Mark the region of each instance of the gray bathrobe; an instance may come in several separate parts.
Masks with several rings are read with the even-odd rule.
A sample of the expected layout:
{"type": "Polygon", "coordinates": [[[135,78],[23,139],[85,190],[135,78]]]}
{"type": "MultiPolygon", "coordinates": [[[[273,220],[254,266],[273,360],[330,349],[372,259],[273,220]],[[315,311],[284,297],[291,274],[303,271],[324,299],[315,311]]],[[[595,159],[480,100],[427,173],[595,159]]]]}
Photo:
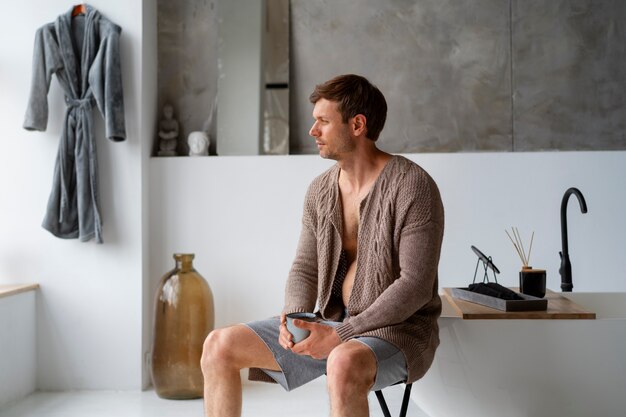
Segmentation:
{"type": "Polygon", "coordinates": [[[46,131],[48,116],[48,104],[47,97],[52,76],[56,74],[59,83],[65,94],[66,109],[53,178],[53,185],[42,226],[56,236],[63,238],[79,238],[82,242],[95,238],[98,243],[102,243],[101,218],[98,203],[96,142],[93,127],[92,108],[96,105],[104,119],[106,137],[114,141],[125,140],[125,126],[119,44],[121,28],[101,15],[97,10],[87,5],[85,15],[71,16],[73,10],[59,16],[56,21],[45,25],[37,30],[34,48],[31,90],[24,123],[24,129],[46,131]]]}

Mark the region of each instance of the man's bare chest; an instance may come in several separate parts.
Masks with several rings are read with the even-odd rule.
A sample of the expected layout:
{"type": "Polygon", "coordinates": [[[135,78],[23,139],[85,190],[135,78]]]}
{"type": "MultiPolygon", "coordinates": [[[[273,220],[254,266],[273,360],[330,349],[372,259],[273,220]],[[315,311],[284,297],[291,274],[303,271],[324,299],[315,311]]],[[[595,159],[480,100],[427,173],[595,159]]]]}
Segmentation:
{"type": "Polygon", "coordinates": [[[347,251],[349,255],[352,255],[352,260],[354,260],[357,249],[360,216],[359,205],[360,201],[356,197],[347,195],[342,200],[342,214],[343,222],[342,239],[343,249],[347,251]]]}

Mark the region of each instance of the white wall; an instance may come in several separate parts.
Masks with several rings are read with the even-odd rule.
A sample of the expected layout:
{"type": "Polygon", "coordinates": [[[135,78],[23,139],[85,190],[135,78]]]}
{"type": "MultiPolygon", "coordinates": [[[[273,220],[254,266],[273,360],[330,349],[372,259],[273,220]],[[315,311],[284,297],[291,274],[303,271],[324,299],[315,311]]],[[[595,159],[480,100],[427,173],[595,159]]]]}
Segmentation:
{"type": "Polygon", "coordinates": [[[22,398],[36,390],[36,289],[7,296],[0,296],[0,388],[0,410],[6,405],[22,398]]]}
{"type": "MultiPolygon", "coordinates": [[[[521,264],[504,230],[515,225],[526,239],[535,231],[531,262],[534,267],[547,269],[549,288],[560,292],[559,260],[560,242],[560,205],[563,192],[572,185],[580,188],[586,199],[589,212],[581,215],[576,199],[571,200],[569,208],[569,245],[573,271],[574,291],[625,291],[626,247],[626,191],[622,185],[626,174],[626,152],[555,152],[547,153],[415,154],[407,156],[428,170],[439,185],[446,211],[446,227],[440,266],[440,287],[470,284],[477,260],[469,245],[476,246],[492,257],[502,273],[498,278],[504,285],[515,286],[521,264]]],[[[150,268],[154,288],[159,277],[174,265],[170,254],[179,251],[196,252],[196,269],[203,274],[213,289],[216,302],[216,324],[220,326],[278,313],[282,306],[284,282],[296,249],[304,194],[309,182],[332,163],[316,156],[289,156],[281,157],[164,158],[150,160],[151,189],[150,268]]]]}
{"type": "Polygon", "coordinates": [[[3,144],[0,160],[0,283],[22,283],[37,282],[41,284],[37,308],[37,386],[45,390],[78,389],[124,389],[141,387],[142,355],[142,205],[141,82],[142,0],[94,0],[89,3],[122,27],[121,47],[127,135],[127,142],[113,143],[104,138],[102,119],[96,115],[96,122],[101,204],[104,223],[104,245],[57,239],[40,227],[49,193],[65,105],[59,85],[54,78],[49,95],[50,112],[47,132],[27,132],[21,128],[30,86],[32,52],[35,30],[73,7],[70,2],[58,0],[42,1],[29,0],[18,2],[4,2],[0,8],[0,92],[0,122],[3,144]]]}
{"type": "Polygon", "coordinates": [[[148,189],[150,181],[148,160],[152,151],[153,140],[156,136],[157,94],[157,70],[158,65],[157,50],[157,2],[153,0],[143,0],[142,49],[142,63],[141,78],[142,82],[141,131],[142,156],[141,161],[142,216],[141,220],[142,228],[141,240],[142,252],[142,349],[144,361],[142,380],[142,387],[148,387],[151,382],[150,370],[146,363],[151,347],[151,325],[152,305],[151,282],[147,262],[149,254],[149,226],[150,210],[148,189]]]}

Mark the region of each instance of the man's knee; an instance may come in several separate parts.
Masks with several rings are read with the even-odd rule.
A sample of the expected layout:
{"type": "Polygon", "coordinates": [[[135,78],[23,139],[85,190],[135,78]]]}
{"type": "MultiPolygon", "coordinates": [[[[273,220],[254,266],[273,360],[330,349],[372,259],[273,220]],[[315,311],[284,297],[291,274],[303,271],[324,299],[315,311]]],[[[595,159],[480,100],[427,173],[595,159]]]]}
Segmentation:
{"type": "Polygon", "coordinates": [[[201,360],[201,367],[204,373],[207,369],[212,369],[218,366],[225,366],[232,365],[234,359],[232,347],[235,346],[234,342],[233,328],[222,328],[211,331],[205,340],[203,346],[203,350],[201,360]]]}
{"type": "Polygon", "coordinates": [[[334,349],[329,356],[327,362],[327,379],[330,390],[369,390],[375,381],[377,366],[376,358],[372,351],[366,346],[358,342],[354,342],[343,344],[334,349]]]}

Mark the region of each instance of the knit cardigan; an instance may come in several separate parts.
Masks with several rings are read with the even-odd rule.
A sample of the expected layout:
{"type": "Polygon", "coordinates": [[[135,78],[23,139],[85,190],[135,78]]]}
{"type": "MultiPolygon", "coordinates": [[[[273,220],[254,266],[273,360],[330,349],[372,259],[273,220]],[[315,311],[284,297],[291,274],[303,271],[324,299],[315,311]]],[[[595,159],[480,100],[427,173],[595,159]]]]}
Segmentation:
{"type": "MultiPolygon", "coordinates": [[[[418,165],[397,154],[389,161],[360,205],[360,219],[357,246],[357,271],[347,307],[348,317],[336,329],[341,340],[346,341],[358,336],[372,336],[388,341],[400,349],[405,356],[408,370],[408,384],[422,377],[431,365],[439,340],[437,320],[441,312],[437,272],[444,227],[444,209],[438,189],[432,178],[418,165]]],[[[330,302],[332,286],[342,250],[342,209],[338,183],[340,168],[336,164],[312,182],[306,194],[302,223],[302,230],[296,255],[286,283],[284,313],[299,312],[312,312],[318,306],[320,316],[327,320],[340,320],[342,312],[330,302]]],[[[256,375],[251,371],[251,380],[256,375]]]]}

